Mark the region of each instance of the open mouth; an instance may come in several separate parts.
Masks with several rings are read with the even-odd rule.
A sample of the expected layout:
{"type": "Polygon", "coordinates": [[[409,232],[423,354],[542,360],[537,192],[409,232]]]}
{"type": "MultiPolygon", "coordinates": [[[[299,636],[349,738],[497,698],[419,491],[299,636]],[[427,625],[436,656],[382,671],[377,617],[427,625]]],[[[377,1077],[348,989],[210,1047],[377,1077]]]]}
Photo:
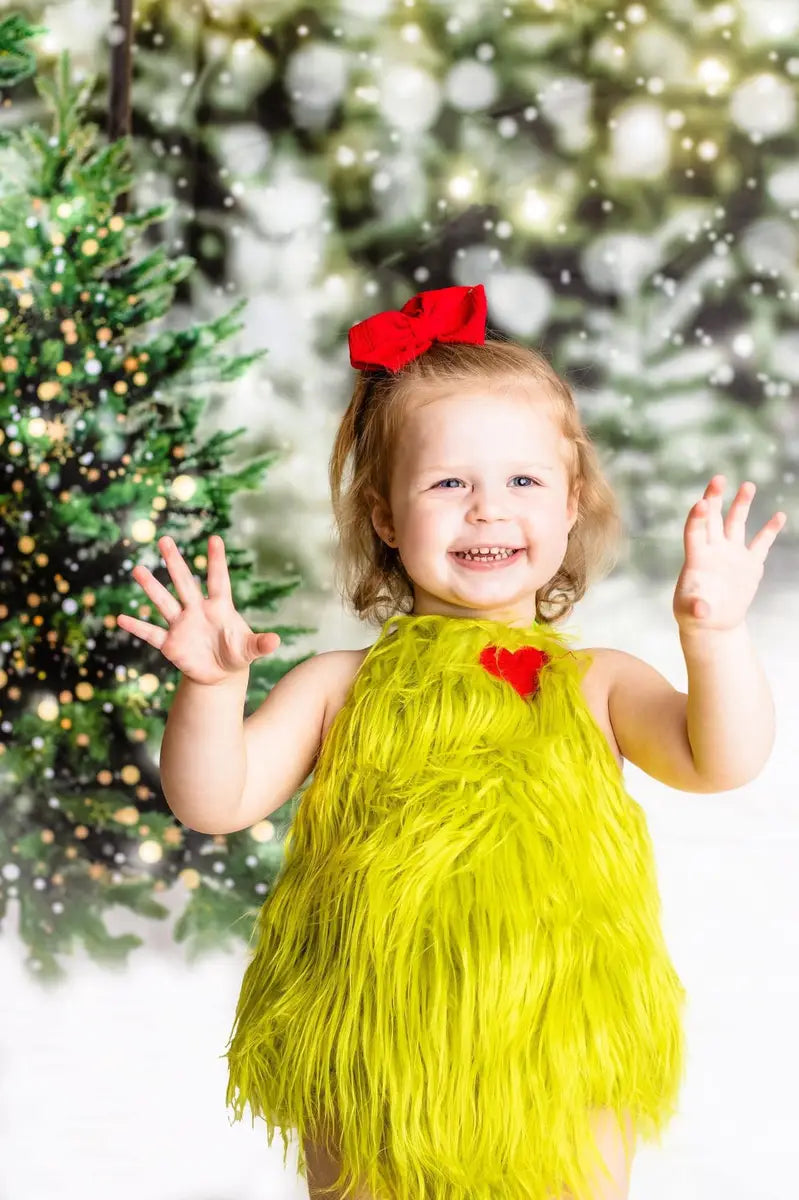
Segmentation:
{"type": "Polygon", "coordinates": [[[451,557],[463,567],[471,569],[497,569],[515,562],[523,555],[523,550],[519,548],[510,551],[504,551],[497,555],[481,554],[470,555],[464,552],[449,552],[451,557]]]}

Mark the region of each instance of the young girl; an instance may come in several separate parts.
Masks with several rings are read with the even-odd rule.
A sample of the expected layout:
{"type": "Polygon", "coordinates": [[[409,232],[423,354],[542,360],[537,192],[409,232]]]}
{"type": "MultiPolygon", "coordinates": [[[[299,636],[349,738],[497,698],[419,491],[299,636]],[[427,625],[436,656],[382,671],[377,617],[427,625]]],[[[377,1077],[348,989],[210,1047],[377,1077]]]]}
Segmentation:
{"type": "MultiPolygon", "coordinates": [[[[286,841],[284,867],[260,915],[228,1045],[228,1106],[264,1116],[270,1137],[296,1127],[311,1200],[625,1200],[636,1137],[658,1141],[676,1109],[684,1070],[683,989],[663,939],[653,850],[643,810],[624,789],[623,754],[669,786],[695,792],[726,790],[757,774],[770,749],[769,692],[739,639],[731,652],[748,737],[722,720],[707,670],[725,684],[717,638],[737,637],[784,514],[777,514],[746,548],[742,528],[751,497],[742,487],[722,531],[720,477],[713,480],[686,524],[686,560],[673,605],[700,705],[687,725],[687,697],[639,659],[608,649],[579,650],[555,627],[618,553],[619,512],[565,382],[531,349],[485,337],[486,297],[481,286],[422,292],[397,312],[379,313],[350,330],[351,362],[361,373],[336,439],[330,466],[342,589],[355,612],[382,625],[375,643],[362,650],[319,654],[285,675],[246,723],[248,778],[234,817],[205,818],[208,833],[244,828],[281,806],[315,767],[286,841]],[[697,722],[713,717],[712,736],[701,738],[697,722]]],[[[275,648],[244,627],[237,657],[226,639],[218,657],[230,671],[275,648]]],[[[209,543],[209,595],[230,604],[222,549],[209,543]]]]}

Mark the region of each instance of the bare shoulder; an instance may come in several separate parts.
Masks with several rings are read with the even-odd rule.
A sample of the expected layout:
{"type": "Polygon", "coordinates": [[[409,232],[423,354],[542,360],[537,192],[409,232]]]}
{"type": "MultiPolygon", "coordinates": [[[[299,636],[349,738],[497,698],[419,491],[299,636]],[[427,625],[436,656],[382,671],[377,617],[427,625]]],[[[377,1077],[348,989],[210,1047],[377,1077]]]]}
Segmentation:
{"type": "Polygon", "coordinates": [[[362,662],[371,647],[367,647],[360,649],[343,649],[324,651],[316,656],[325,660],[324,668],[328,683],[328,708],[334,702],[337,696],[342,692],[346,695],[362,662]]]}
{"type": "Polygon", "coordinates": [[[372,647],[371,646],[355,649],[345,649],[324,652],[330,657],[332,671],[335,677],[346,684],[351,683],[361,664],[372,647]]]}
{"type": "Polygon", "coordinates": [[[614,687],[638,684],[644,685],[657,680],[665,682],[665,679],[659,671],[644,660],[624,650],[613,648],[590,649],[587,653],[597,656],[598,673],[602,674],[607,682],[609,691],[614,687]]]}
{"type": "Polygon", "coordinates": [[[616,650],[596,646],[587,648],[576,648],[574,652],[579,657],[589,660],[589,665],[581,680],[581,690],[599,728],[606,738],[610,749],[620,769],[623,769],[624,759],[623,749],[616,738],[610,712],[610,696],[614,678],[616,650]]]}
{"type": "Polygon", "coordinates": [[[362,648],[327,651],[330,669],[326,708],[323,722],[322,741],[324,741],[336,715],[346,700],[358,670],[372,646],[362,648]]]}
{"type": "Polygon", "coordinates": [[[583,678],[583,688],[588,696],[603,700],[609,707],[613,690],[620,682],[633,676],[637,669],[647,670],[647,664],[624,651],[609,647],[576,648],[575,653],[590,660],[590,664],[583,678]]]}
{"type": "Polygon", "coordinates": [[[607,691],[613,668],[613,657],[615,652],[611,648],[597,647],[577,647],[573,652],[581,659],[588,660],[589,665],[583,677],[583,685],[596,689],[603,688],[607,691]]]}

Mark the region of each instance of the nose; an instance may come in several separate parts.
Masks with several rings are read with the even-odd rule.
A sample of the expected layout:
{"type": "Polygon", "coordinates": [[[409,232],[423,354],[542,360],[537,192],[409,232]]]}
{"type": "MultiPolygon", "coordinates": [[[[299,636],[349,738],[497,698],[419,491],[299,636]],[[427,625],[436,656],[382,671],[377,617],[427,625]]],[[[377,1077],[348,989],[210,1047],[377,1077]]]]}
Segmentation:
{"type": "Polygon", "coordinates": [[[488,522],[503,518],[507,515],[506,510],[508,503],[507,489],[501,490],[476,487],[473,496],[469,509],[468,515],[470,519],[488,522]]]}

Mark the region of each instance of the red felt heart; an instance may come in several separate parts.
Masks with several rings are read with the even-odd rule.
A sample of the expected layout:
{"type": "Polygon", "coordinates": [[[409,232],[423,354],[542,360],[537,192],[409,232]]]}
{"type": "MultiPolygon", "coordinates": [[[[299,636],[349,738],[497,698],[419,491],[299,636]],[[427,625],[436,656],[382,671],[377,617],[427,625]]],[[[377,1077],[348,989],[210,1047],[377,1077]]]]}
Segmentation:
{"type": "Polygon", "coordinates": [[[480,662],[490,673],[510,683],[522,697],[533,694],[538,688],[538,675],[540,668],[549,661],[548,654],[532,646],[524,646],[514,652],[504,648],[499,649],[494,645],[489,645],[481,653],[480,662]]]}

